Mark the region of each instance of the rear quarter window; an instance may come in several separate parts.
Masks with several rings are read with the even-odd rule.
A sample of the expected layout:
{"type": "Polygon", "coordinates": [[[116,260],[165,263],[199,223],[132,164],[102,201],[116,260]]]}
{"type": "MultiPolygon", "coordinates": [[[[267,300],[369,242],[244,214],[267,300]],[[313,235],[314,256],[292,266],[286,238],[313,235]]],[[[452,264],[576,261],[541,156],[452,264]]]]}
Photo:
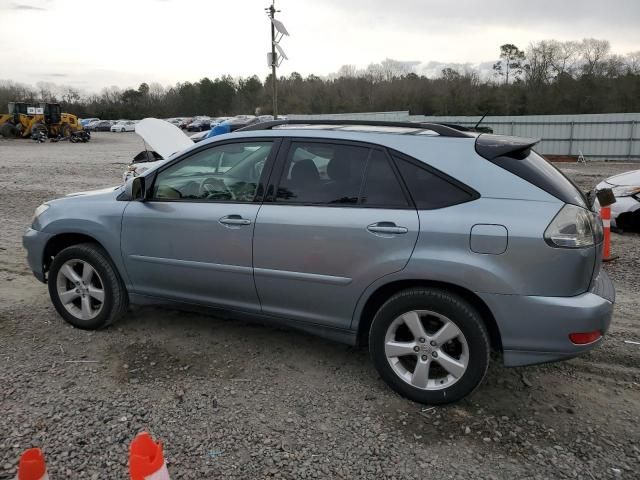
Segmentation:
{"type": "Polygon", "coordinates": [[[478,197],[478,193],[451,178],[447,178],[444,174],[437,173],[417,160],[394,154],[392,156],[415,204],[418,209],[435,209],[447,207],[471,201],[478,197]]]}

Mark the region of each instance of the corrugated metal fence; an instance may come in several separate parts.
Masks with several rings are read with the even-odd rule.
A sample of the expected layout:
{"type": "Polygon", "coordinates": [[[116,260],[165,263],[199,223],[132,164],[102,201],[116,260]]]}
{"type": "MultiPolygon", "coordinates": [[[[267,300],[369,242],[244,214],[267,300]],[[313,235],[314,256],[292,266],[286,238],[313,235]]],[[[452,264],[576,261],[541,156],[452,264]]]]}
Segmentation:
{"type": "MultiPolygon", "coordinates": [[[[543,139],[536,148],[542,154],[579,157],[582,153],[586,160],[627,160],[640,161],[640,113],[620,114],[556,115],[522,116],[487,116],[481,124],[491,128],[497,134],[523,136],[543,139]]],[[[346,119],[369,120],[435,122],[455,123],[465,126],[473,126],[480,120],[481,116],[435,116],[411,115],[406,111],[383,112],[319,115],[289,115],[293,119],[346,119]]]]}

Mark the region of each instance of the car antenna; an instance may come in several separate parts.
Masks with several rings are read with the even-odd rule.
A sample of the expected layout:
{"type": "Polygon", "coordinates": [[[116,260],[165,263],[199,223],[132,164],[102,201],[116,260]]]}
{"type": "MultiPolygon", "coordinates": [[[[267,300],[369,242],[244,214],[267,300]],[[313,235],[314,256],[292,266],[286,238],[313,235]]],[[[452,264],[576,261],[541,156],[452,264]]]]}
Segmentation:
{"type": "Polygon", "coordinates": [[[477,129],[477,128],[482,122],[484,120],[488,113],[488,112],[489,111],[485,112],[481,118],[476,124],[473,128],[473,130],[477,129]]]}

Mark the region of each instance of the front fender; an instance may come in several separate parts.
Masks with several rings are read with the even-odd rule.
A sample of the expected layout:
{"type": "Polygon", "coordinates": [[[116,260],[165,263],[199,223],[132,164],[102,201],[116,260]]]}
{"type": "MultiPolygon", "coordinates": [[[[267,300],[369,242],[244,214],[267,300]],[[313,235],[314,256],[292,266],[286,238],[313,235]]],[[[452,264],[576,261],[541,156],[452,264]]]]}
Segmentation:
{"type": "Polygon", "coordinates": [[[92,194],[85,194],[68,197],[50,202],[50,208],[38,218],[38,230],[50,236],[49,241],[62,234],[80,234],[92,238],[106,250],[128,288],[130,284],[120,252],[120,242],[122,219],[123,212],[128,202],[116,201],[116,197],[120,190],[113,190],[92,194]]]}

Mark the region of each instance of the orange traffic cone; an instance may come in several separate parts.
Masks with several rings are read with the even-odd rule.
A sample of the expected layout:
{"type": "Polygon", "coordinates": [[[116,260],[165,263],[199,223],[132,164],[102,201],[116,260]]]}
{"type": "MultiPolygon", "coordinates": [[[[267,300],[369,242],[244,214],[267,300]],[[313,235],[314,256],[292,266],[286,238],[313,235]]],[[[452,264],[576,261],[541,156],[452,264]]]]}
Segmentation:
{"type": "Polygon", "coordinates": [[[603,260],[605,262],[609,262],[618,258],[617,256],[611,256],[611,242],[610,238],[611,234],[610,226],[611,220],[611,210],[610,206],[606,206],[601,208],[600,214],[602,219],[604,232],[603,260]]]}
{"type": "Polygon", "coordinates": [[[163,453],[161,442],[156,443],[147,432],[142,432],[135,437],[130,446],[129,462],[130,480],[170,480],[163,453]]]}
{"type": "Polygon", "coordinates": [[[33,448],[25,451],[20,458],[16,480],[48,480],[49,478],[46,471],[46,466],[44,456],[42,452],[39,448],[33,448]]]}

